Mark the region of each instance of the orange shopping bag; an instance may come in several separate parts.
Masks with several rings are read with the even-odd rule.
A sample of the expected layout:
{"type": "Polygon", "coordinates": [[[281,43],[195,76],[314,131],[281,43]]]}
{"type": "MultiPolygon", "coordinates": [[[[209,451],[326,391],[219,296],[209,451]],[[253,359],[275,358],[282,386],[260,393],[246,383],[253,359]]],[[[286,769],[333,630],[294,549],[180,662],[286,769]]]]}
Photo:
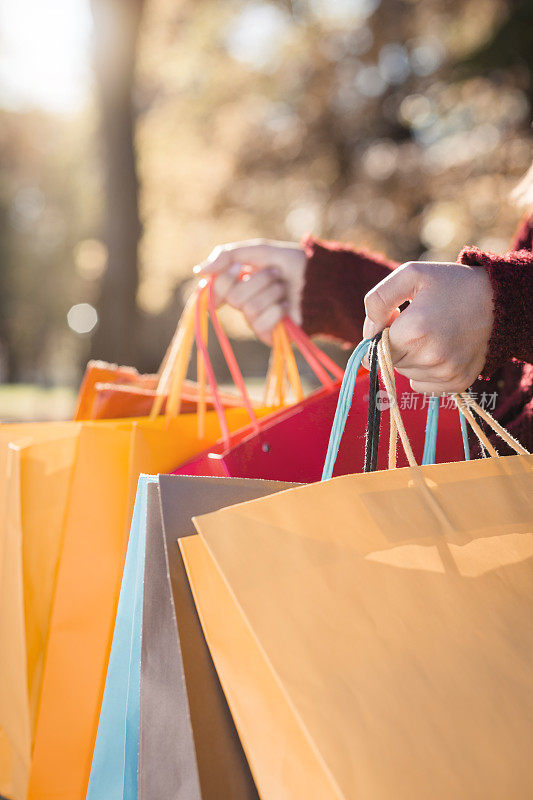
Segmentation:
{"type": "MultiPolygon", "coordinates": [[[[194,520],[199,535],[180,540],[200,619],[259,792],[263,800],[320,800],[464,798],[532,797],[531,744],[533,735],[533,458],[501,429],[497,429],[520,455],[498,458],[476,420],[479,415],[489,423],[491,418],[464,395],[456,400],[493,457],[474,461],[416,467],[399,413],[385,351],[380,351],[393,417],[412,466],[404,468],[338,477],[225,509],[194,520]]],[[[394,468],[396,434],[390,442],[390,465],[394,468]]]]}
{"type": "MultiPolygon", "coordinates": [[[[138,476],[142,472],[168,472],[175,463],[202,446],[202,442],[214,441],[220,433],[215,412],[207,412],[204,440],[197,439],[195,415],[181,415],[168,424],[163,418],[103,426],[99,423],[82,423],[68,504],[52,614],[49,631],[29,782],[28,798],[84,798],[86,791],[118,595],[127,535],[138,476]]],[[[225,417],[233,429],[242,426],[248,415],[241,409],[229,409],[225,417]]]]}
{"type": "MultiPolygon", "coordinates": [[[[218,408],[218,414],[208,409],[204,393],[200,429],[197,414],[179,414],[181,391],[194,333],[194,316],[190,310],[183,323],[182,345],[156,399],[172,396],[164,417],[102,421],[0,426],[0,485],[6,489],[0,501],[0,574],[7,576],[0,588],[0,790],[16,800],[27,798],[85,798],[129,524],[139,472],[167,472],[219,439],[221,420],[231,432],[250,420],[250,408],[218,408]]],[[[254,417],[270,412],[270,408],[252,409],[254,417]]]]}
{"type": "Polygon", "coordinates": [[[11,797],[24,797],[31,754],[32,732],[35,722],[43,661],[44,643],[48,626],[58,559],[61,546],[61,534],[71,474],[77,443],[77,427],[71,423],[21,424],[0,426],[0,651],[3,655],[0,659],[0,791],[11,797]]]}
{"type": "MultiPolygon", "coordinates": [[[[100,361],[89,361],[79,391],[74,416],[75,420],[103,419],[146,416],[150,415],[155,399],[159,396],[163,397],[159,411],[164,410],[169,389],[169,377],[176,366],[176,362],[184,357],[191,330],[186,327],[190,321],[189,308],[196,303],[197,295],[193,294],[177,327],[157,374],[141,374],[132,367],[125,367],[100,361]]],[[[196,383],[183,379],[181,391],[181,413],[196,411],[201,390],[196,383]]],[[[217,390],[223,405],[229,407],[240,405],[239,398],[233,394],[217,390]]],[[[212,408],[212,396],[210,390],[206,390],[206,397],[210,408],[212,408]]]]}
{"type": "MultiPolygon", "coordinates": [[[[56,758],[61,758],[61,737],[78,746],[75,729],[55,727],[68,694],[69,679],[76,681],[74,671],[76,652],[86,667],[86,690],[80,678],[72,690],[80,702],[79,724],[82,728],[82,701],[97,703],[92,713],[96,719],[99,688],[91,690],[89,677],[96,674],[99,656],[105,659],[108,646],[106,628],[112,629],[115,598],[113,580],[119,583],[125,541],[137,477],[141,471],[167,471],[216,440],[221,432],[215,412],[206,412],[205,434],[199,440],[195,415],[182,415],[168,422],[164,419],[131,421],[0,426],[0,493],[1,499],[0,566],[0,791],[15,800],[24,799],[33,747],[35,769],[39,762],[39,730],[52,750],[46,757],[59,778],[65,771],[64,763],[59,769],[56,758]],[[54,660],[57,641],[64,641],[69,655],[63,665],[68,674],[63,676],[54,660]],[[106,639],[85,660],[81,642],[87,642],[93,621],[93,636],[106,639]],[[101,601],[108,611],[99,611],[94,620],[89,596],[102,588],[101,601]],[[62,592],[66,592],[66,605],[72,612],[66,636],[60,613],[62,592]],[[72,548],[83,554],[83,546],[88,546],[92,559],[73,562],[66,559],[72,548]],[[80,594],[78,609],[70,594],[75,589],[80,594]],[[88,584],[91,564],[94,569],[92,586],[88,584]],[[46,729],[52,721],[56,737],[46,729]],[[45,649],[48,655],[43,675],[45,649]]],[[[237,408],[226,411],[227,425],[233,430],[248,422],[248,412],[237,408]]],[[[83,757],[90,763],[90,743],[83,757]]],[[[76,702],[69,709],[78,717],[76,702]]]]}

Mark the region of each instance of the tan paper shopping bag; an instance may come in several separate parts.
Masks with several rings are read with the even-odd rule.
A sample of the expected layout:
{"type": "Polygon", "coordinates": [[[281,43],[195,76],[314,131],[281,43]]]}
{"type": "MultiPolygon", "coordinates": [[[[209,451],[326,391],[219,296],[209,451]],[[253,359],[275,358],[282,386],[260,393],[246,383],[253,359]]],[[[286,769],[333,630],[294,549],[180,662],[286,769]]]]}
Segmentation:
{"type": "Polygon", "coordinates": [[[533,456],[515,456],[342,477],[295,489],[212,513],[194,520],[200,535],[180,541],[202,624],[262,800],[350,798],[391,798],[402,800],[437,798],[527,798],[533,795],[533,625],[533,456]]]}
{"type": "Polygon", "coordinates": [[[158,482],[148,486],[141,668],[139,774],[138,800],[257,800],[258,796],[199,622],[177,540],[196,533],[190,517],[289,488],[290,484],[258,480],[160,475],[158,482]]]}

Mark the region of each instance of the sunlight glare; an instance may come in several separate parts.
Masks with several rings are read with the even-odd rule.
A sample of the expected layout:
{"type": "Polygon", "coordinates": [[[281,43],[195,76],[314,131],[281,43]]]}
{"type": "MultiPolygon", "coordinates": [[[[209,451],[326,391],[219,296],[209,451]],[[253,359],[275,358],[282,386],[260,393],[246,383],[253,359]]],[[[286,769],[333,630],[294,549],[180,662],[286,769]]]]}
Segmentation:
{"type": "Polygon", "coordinates": [[[13,110],[22,111],[37,108],[56,113],[74,112],[82,106],[86,100],[91,86],[90,44],[92,24],[88,0],[4,0],[0,5],[0,106],[13,110]]]}

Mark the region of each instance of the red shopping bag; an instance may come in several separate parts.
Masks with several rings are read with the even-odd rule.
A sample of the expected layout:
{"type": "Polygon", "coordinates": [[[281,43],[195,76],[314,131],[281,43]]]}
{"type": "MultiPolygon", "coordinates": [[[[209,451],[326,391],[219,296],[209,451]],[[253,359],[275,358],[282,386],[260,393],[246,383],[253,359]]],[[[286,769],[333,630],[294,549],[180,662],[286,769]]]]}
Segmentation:
{"type": "MultiPolygon", "coordinates": [[[[320,480],[339,393],[340,381],[329,359],[290,321],[285,320],[286,329],[322,382],[322,387],[303,400],[259,420],[255,427],[248,426],[222,439],[218,444],[195,457],[176,470],[175,474],[250,478],[308,483],[320,480]],[[317,366],[331,370],[336,379],[326,376],[317,366]]],[[[358,379],[358,392],[353,401],[335,468],[335,476],[363,472],[368,407],[368,373],[358,379]]],[[[416,457],[421,461],[424,448],[426,419],[429,396],[412,392],[408,379],[398,375],[397,386],[398,398],[416,457]]],[[[441,401],[436,458],[437,463],[456,461],[463,459],[463,444],[458,413],[454,405],[441,401]]],[[[383,433],[378,453],[378,469],[387,469],[388,461],[387,447],[389,415],[383,415],[383,433]]],[[[403,452],[398,460],[398,466],[408,466],[403,452]]]]}

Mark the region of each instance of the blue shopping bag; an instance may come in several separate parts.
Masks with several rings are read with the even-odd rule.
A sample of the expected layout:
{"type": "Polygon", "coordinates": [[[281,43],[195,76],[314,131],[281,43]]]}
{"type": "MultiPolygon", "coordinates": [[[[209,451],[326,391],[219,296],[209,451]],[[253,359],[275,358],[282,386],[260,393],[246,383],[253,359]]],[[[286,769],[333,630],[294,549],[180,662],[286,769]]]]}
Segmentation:
{"type": "Polygon", "coordinates": [[[139,479],[121,587],[107,675],[86,800],[133,800],[137,798],[139,734],[140,672],[142,628],[143,583],[146,537],[147,487],[150,482],[157,482],[157,476],[141,475],[139,479]]]}

